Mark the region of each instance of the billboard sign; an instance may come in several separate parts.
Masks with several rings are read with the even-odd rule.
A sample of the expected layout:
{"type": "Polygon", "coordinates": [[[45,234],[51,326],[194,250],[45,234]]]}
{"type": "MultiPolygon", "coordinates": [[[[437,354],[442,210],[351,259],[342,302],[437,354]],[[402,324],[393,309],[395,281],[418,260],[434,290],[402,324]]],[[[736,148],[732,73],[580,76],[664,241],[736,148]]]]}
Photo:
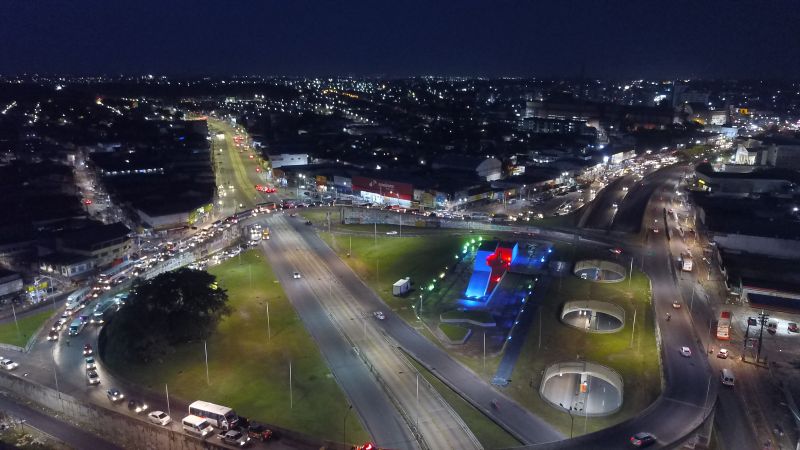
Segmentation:
{"type": "Polygon", "coordinates": [[[413,187],[411,184],[378,179],[358,176],[352,177],[352,187],[354,191],[362,191],[382,195],[385,197],[411,201],[413,198],[413,187]]]}

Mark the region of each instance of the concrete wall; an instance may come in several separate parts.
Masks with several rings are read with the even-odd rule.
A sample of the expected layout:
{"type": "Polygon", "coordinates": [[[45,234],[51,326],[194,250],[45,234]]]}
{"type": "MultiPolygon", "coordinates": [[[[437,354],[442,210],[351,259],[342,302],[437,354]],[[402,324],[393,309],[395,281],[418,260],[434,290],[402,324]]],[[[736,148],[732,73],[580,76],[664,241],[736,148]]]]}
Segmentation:
{"type": "Polygon", "coordinates": [[[53,389],[6,373],[0,373],[0,388],[10,391],[43,407],[55,411],[60,418],[77,424],[84,430],[103,437],[122,447],[130,449],[167,449],[172,450],[218,449],[226,448],[215,444],[211,438],[205,442],[179,431],[153,426],[143,421],[112,410],[81,402],[71,396],[59,393],[53,389]]]}

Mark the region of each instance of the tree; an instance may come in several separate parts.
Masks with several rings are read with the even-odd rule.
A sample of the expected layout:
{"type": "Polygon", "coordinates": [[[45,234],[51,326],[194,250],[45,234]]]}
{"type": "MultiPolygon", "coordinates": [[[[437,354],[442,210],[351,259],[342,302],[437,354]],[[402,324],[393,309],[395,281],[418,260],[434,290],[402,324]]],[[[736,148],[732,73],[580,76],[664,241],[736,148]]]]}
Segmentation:
{"type": "Polygon", "coordinates": [[[221,318],[230,313],[227,292],[216,285],[216,278],[207,272],[183,268],[162,274],[150,280],[135,282],[127,302],[107,326],[106,335],[108,342],[113,342],[114,351],[123,353],[127,358],[143,362],[147,362],[163,355],[174,345],[205,339],[214,331],[221,318]]]}

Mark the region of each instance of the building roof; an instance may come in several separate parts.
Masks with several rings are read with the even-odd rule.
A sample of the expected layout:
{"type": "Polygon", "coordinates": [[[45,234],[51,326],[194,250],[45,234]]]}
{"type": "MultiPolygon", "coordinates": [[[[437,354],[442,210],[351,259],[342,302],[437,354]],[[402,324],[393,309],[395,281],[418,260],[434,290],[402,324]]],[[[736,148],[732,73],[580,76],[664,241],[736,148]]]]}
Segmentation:
{"type": "Polygon", "coordinates": [[[103,246],[107,243],[120,239],[126,238],[131,231],[128,227],[121,223],[104,224],[94,223],[84,228],[66,231],[59,233],[58,238],[62,242],[64,247],[69,248],[83,250],[92,250],[99,246],[103,246]]]}
{"type": "Polygon", "coordinates": [[[747,171],[749,172],[719,171],[715,171],[710,163],[702,163],[695,167],[696,172],[707,176],[711,178],[730,179],[775,180],[783,180],[792,182],[796,184],[800,184],[800,173],[796,171],[788,169],[775,168],[747,171]]]}
{"type": "Polygon", "coordinates": [[[789,215],[790,207],[786,200],[767,197],[755,198],[735,198],[712,196],[703,193],[693,192],[693,201],[706,213],[704,222],[707,228],[713,232],[778,238],[783,239],[800,239],[800,224],[789,215]]]}

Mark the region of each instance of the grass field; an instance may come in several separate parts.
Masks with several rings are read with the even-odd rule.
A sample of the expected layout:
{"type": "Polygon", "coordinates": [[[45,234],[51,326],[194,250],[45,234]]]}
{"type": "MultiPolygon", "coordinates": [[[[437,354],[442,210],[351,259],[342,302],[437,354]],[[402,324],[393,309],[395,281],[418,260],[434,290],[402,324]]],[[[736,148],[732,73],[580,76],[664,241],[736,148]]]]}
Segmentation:
{"type": "Polygon", "coordinates": [[[321,236],[358,275],[394,310],[407,320],[412,321],[416,318],[411,306],[415,305],[422,283],[426,284],[437,274],[441,273],[448,264],[452,264],[455,255],[465,238],[442,233],[432,235],[408,237],[390,236],[378,234],[377,241],[373,235],[347,235],[322,232],[321,236]],[[413,289],[405,298],[392,296],[392,286],[395,281],[409,276],[414,284],[413,289]],[[352,247],[351,257],[346,256],[352,247]]]}
{"type": "MultiPolygon", "coordinates": [[[[136,383],[155,389],[163,389],[165,383],[169,385],[170,393],[186,400],[196,400],[201,392],[202,399],[230,406],[245,416],[334,441],[341,441],[343,420],[346,413],[347,401],[320,354],[314,342],[285,296],[274,274],[261,254],[255,250],[243,254],[240,265],[237,257],[209,270],[217,277],[221,286],[227,290],[233,312],[221,322],[216,332],[208,341],[210,385],[206,383],[203,342],[184,344],[165,360],[145,366],[136,366],[113,360],[113,343],[109,343],[106,359],[117,371],[136,383]],[[289,371],[290,362],[292,366],[292,402],[290,406],[289,371]],[[267,302],[269,306],[271,339],[267,331],[267,302]]],[[[347,422],[347,435],[350,442],[360,442],[370,439],[358,420],[352,417],[347,422]]]]}
{"type": "Polygon", "coordinates": [[[446,323],[440,323],[438,326],[447,338],[453,341],[461,341],[467,334],[469,330],[467,328],[457,325],[450,324],[446,323]]]}
{"type": "Polygon", "coordinates": [[[39,312],[30,315],[23,318],[18,319],[18,329],[13,318],[7,322],[0,325],[0,342],[21,347],[25,347],[32,334],[46,321],[54,314],[53,309],[46,307],[39,312]]]}

